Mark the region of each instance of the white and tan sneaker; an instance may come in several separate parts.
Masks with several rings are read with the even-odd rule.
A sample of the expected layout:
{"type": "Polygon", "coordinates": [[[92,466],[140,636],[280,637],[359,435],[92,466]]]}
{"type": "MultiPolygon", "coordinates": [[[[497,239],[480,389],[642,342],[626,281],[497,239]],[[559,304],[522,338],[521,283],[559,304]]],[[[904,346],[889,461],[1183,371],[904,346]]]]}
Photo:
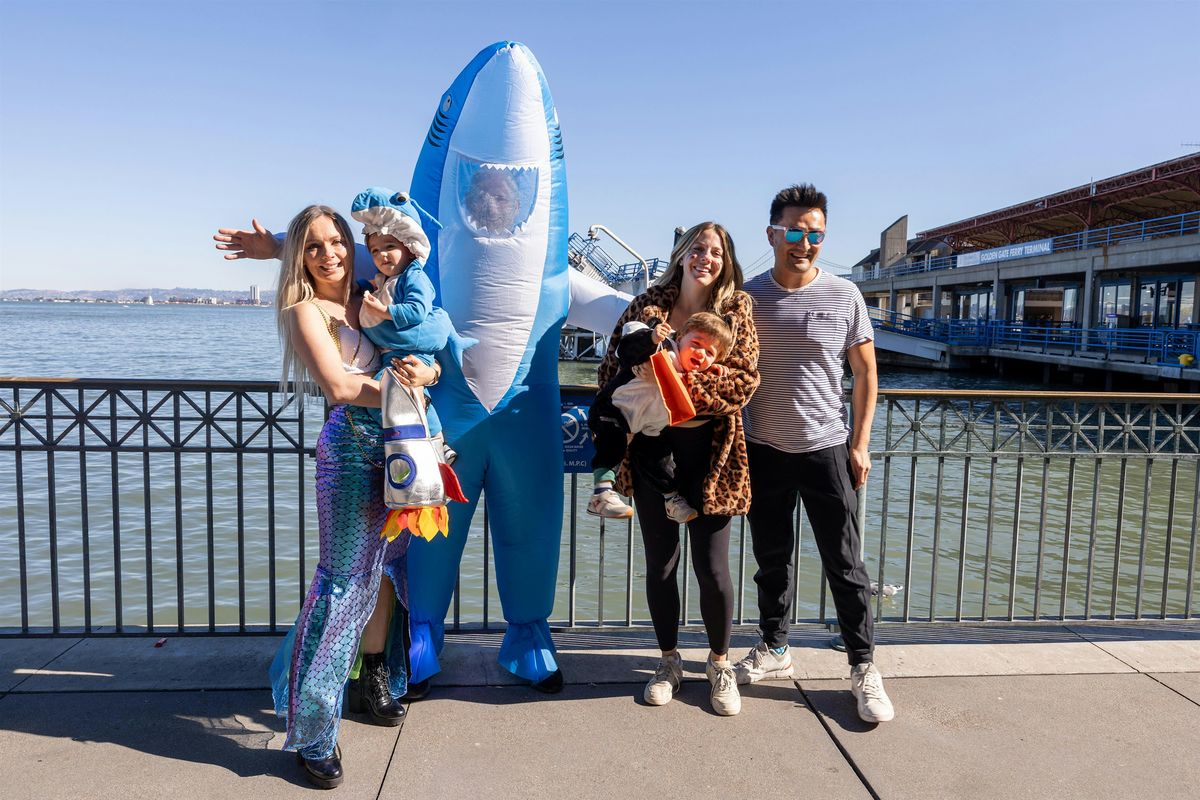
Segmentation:
{"type": "Polygon", "coordinates": [[[622,501],[617,493],[610,489],[594,493],[589,500],[586,509],[588,514],[610,519],[628,519],[634,515],[634,510],[622,501]]]}
{"type": "Polygon", "coordinates": [[[654,706],[661,706],[667,704],[680,689],[682,677],[682,663],[680,654],[676,653],[672,655],[662,657],[653,675],[646,685],[644,691],[644,699],[647,704],[654,706]]]}
{"type": "Polygon", "coordinates": [[[676,492],[669,495],[664,496],[665,509],[668,517],[673,521],[679,524],[685,524],[695,519],[699,516],[698,512],[679,494],[676,492]]]}
{"type": "Polygon", "coordinates": [[[743,658],[734,665],[738,684],[754,683],[763,680],[777,680],[793,678],[794,670],[789,648],[785,646],[782,654],[775,653],[764,642],[760,642],[743,658]]]}
{"type": "Polygon", "coordinates": [[[729,661],[715,662],[709,659],[706,664],[706,674],[711,685],[710,701],[714,712],[722,716],[733,716],[738,714],[742,706],[735,673],[732,665],[729,661]]]}
{"type": "Polygon", "coordinates": [[[862,720],[869,723],[878,723],[890,721],[894,718],[894,708],[883,686],[882,676],[872,662],[865,662],[852,667],[850,676],[852,692],[857,702],[857,712],[862,720]]]}

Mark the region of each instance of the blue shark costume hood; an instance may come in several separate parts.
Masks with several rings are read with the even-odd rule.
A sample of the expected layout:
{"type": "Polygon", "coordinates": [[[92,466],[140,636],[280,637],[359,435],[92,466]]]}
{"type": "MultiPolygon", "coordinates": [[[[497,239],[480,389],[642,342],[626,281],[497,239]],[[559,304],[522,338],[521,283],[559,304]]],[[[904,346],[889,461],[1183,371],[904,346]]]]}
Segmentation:
{"type": "Polygon", "coordinates": [[[352,202],[351,216],[363,225],[364,238],[373,234],[392,235],[408,248],[418,261],[425,262],[431,253],[431,242],[424,229],[426,223],[438,229],[442,227],[439,221],[423,208],[405,192],[396,192],[380,187],[371,187],[358,194],[352,202]]]}

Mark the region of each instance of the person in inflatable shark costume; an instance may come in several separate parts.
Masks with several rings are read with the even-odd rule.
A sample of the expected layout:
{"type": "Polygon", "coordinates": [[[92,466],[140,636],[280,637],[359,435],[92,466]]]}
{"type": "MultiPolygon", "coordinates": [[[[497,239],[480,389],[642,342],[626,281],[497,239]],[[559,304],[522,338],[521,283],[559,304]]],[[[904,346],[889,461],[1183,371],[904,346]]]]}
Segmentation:
{"type": "MultiPolygon", "coordinates": [[[[466,351],[438,354],[443,373],[429,392],[439,412],[445,438],[459,453],[454,465],[468,503],[450,519],[449,542],[413,538],[407,555],[411,632],[409,698],[424,696],[430,677],[441,670],[437,657],[444,645],[444,626],[471,520],[481,495],[485,493],[498,588],[507,627],[498,657],[499,665],[545,692],[560,691],[563,681],[547,620],[553,608],[562,526],[563,455],[557,357],[562,323],[608,334],[632,298],[569,268],[565,162],[557,113],[540,66],[527,46],[500,41],[480,51],[443,93],[415,169],[411,197],[425,209],[434,209],[443,229],[426,230],[432,248],[424,269],[460,334],[480,342],[466,351]]],[[[252,230],[221,229],[215,238],[228,258],[272,258],[280,251],[278,240],[255,219],[252,230]]],[[[370,280],[375,272],[367,251],[360,247],[355,255],[356,275],[370,280]]]]}
{"type": "Polygon", "coordinates": [[[413,175],[412,196],[426,208],[436,208],[443,229],[431,232],[432,251],[425,267],[445,308],[463,335],[480,340],[455,363],[450,359],[431,395],[441,411],[446,438],[461,454],[454,465],[469,504],[451,518],[449,543],[414,540],[409,552],[412,681],[419,686],[440,668],[436,657],[443,647],[444,625],[470,523],[481,494],[485,496],[499,592],[507,627],[497,660],[503,668],[547,692],[559,691],[564,683],[547,621],[553,607],[561,536],[563,502],[561,404],[557,367],[560,332],[565,320],[591,330],[609,331],[629,301],[567,266],[567,193],[564,157],[557,113],[540,65],[525,45],[500,41],[483,49],[462,71],[441,98],[413,175]]]}

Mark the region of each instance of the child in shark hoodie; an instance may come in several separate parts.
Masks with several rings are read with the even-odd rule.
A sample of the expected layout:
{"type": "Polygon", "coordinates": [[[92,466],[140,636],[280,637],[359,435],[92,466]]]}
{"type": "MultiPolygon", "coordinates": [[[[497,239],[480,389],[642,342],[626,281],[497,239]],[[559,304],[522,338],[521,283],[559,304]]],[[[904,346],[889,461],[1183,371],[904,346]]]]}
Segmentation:
{"type": "MultiPolygon", "coordinates": [[[[416,204],[406,193],[373,187],[358,194],[352,203],[351,216],[362,224],[365,243],[378,270],[374,280],[359,282],[366,291],[360,316],[360,328],[380,352],[383,367],[375,377],[379,379],[393,360],[412,355],[428,366],[433,366],[435,354],[445,348],[449,339],[456,335],[446,311],[434,306],[435,290],[424,270],[424,261],[430,254],[430,243],[421,221],[441,227],[440,223],[416,204]],[[382,321],[368,326],[367,308],[388,317],[382,321]]],[[[443,427],[425,392],[427,420],[430,436],[439,436],[443,427]]],[[[443,443],[447,463],[454,461],[455,453],[443,443]]],[[[372,409],[372,413],[379,415],[380,409],[372,409]]]]}

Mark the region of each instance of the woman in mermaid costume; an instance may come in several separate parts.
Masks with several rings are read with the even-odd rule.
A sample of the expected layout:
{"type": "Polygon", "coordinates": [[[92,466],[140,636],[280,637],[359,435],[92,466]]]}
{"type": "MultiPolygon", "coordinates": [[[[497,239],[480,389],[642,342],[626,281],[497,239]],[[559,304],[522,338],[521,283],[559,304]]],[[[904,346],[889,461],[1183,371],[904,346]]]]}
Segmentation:
{"type": "MultiPolygon", "coordinates": [[[[367,710],[377,724],[399,724],[404,709],[395,701],[406,692],[404,613],[390,614],[391,602],[380,603],[379,613],[373,614],[382,587],[403,604],[406,598],[405,554],[410,540],[406,532],[390,541],[379,536],[387,513],[383,500],[383,446],[379,423],[367,410],[380,407],[379,384],[373,378],[379,362],[375,349],[357,327],[361,297],[352,297],[354,242],[347,221],[327,206],[309,206],[292,220],[285,240],[276,306],[284,353],[284,382],[289,372],[298,386],[317,384],[332,408],[316,445],[316,487],[321,555],[308,593],[294,627],[276,654],[270,670],[276,712],[288,722],[284,749],[298,751],[310,782],[324,789],[339,785],[343,778],[337,739],[344,692],[362,642],[363,657],[358,690],[351,698],[351,710],[367,710]]],[[[436,380],[437,368],[418,363],[393,362],[399,381],[418,387],[436,380]]]]}

